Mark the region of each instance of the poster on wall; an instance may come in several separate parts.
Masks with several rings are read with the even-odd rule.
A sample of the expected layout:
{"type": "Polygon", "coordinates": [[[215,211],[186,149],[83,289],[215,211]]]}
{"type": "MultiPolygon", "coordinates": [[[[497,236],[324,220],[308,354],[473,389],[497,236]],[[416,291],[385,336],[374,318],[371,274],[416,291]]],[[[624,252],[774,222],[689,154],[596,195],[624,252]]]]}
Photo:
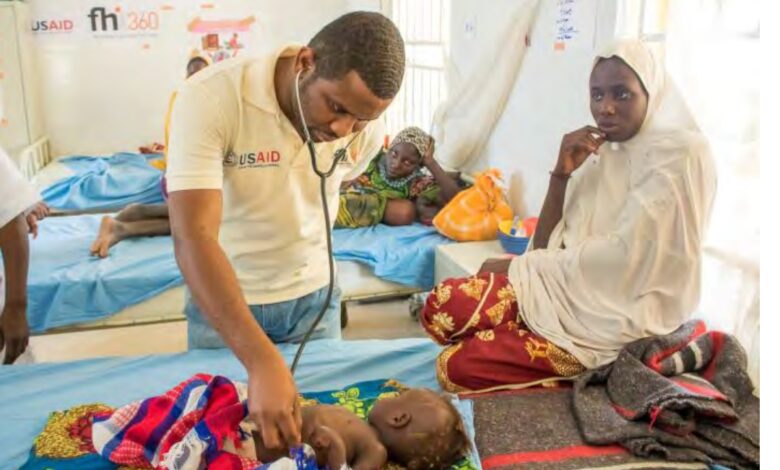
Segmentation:
{"type": "Polygon", "coordinates": [[[557,0],[557,8],[555,18],[555,31],[554,50],[561,51],[576,49],[592,50],[594,46],[596,23],[596,17],[597,5],[591,0],[557,0]]]}
{"type": "Polygon", "coordinates": [[[38,39],[54,38],[58,41],[67,40],[83,41],[88,40],[123,40],[143,38],[155,38],[165,31],[167,17],[164,7],[164,2],[152,1],[137,1],[126,0],[113,2],[90,0],[68,0],[55,2],[33,2],[31,31],[38,39]]]}
{"type": "Polygon", "coordinates": [[[120,0],[116,1],[96,0],[33,0],[31,4],[32,17],[31,30],[37,40],[59,44],[66,43],[95,44],[95,41],[116,43],[123,42],[136,42],[144,48],[150,48],[158,43],[167,47],[177,43],[181,45],[187,44],[188,54],[194,49],[214,62],[237,56],[243,50],[251,47],[257,27],[255,12],[247,2],[235,0],[223,0],[218,3],[196,2],[185,0],[120,0]]]}
{"type": "Polygon", "coordinates": [[[251,15],[244,17],[209,15],[197,15],[188,22],[187,29],[191,36],[193,49],[198,51],[199,55],[206,57],[214,64],[226,59],[236,57],[250,44],[254,43],[253,36],[255,21],[255,17],[251,15]]]}

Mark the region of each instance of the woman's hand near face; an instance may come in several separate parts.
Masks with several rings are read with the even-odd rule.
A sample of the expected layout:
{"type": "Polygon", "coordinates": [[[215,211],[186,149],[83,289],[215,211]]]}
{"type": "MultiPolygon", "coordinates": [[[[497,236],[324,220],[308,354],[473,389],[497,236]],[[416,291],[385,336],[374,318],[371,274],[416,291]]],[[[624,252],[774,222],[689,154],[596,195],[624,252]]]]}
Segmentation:
{"type": "Polygon", "coordinates": [[[441,188],[440,198],[443,205],[450,201],[460,190],[457,181],[448,175],[446,173],[434,158],[435,146],[435,141],[431,137],[429,147],[426,153],[422,157],[421,163],[431,172],[436,182],[441,188]]]}
{"type": "Polygon", "coordinates": [[[566,176],[570,175],[584,163],[591,154],[597,154],[599,148],[604,142],[606,136],[604,132],[593,126],[585,126],[585,127],[567,134],[562,139],[558,160],[554,172],[559,175],[566,176]]]}
{"type": "Polygon", "coordinates": [[[435,146],[435,142],[431,137],[430,144],[426,153],[422,158],[422,163],[426,168],[431,169],[435,162],[434,155],[435,146]]]}

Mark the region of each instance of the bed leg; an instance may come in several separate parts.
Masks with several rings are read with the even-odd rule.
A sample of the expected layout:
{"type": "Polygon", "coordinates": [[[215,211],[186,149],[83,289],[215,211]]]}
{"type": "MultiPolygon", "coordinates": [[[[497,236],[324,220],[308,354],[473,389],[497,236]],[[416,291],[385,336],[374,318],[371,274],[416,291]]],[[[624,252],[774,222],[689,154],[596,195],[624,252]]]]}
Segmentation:
{"type": "Polygon", "coordinates": [[[341,302],[341,328],[343,329],[347,327],[348,323],[348,317],[347,306],[346,302],[341,302]]]}

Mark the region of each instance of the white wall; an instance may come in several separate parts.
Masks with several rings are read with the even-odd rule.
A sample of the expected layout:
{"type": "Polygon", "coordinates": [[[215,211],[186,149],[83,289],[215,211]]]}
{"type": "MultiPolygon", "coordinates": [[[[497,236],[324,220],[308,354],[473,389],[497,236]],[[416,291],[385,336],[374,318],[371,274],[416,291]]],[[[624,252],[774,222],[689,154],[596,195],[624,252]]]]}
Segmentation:
{"type": "MultiPolygon", "coordinates": [[[[534,215],[539,213],[547,189],[548,173],[554,165],[562,135],[591,122],[587,98],[587,83],[595,48],[614,38],[614,24],[617,13],[617,0],[579,0],[574,4],[582,18],[590,18],[591,25],[581,25],[584,32],[590,26],[596,31],[585,44],[574,44],[563,51],[554,50],[557,29],[555,23],[559,2],[541,0],[538,16],[530,38],[530,45],[512,94],[479,163],[472,170],[496,167],[501,169],[510,185],[510,195],[513,208],[525,215],[534,215]]],[[[484,49],[498,43],[496,36],[514,3],[513,0],[453,0],[452,5],[452,17],[450,57],[461,77],[466,77],[484,49]],[[466,33],[466,23],[473,27],[473,32],[466,33]]]]}
{"type": "Polygon", "coordinates": [[[134,151],[141,145],[163,140],[163,119],[170,94],[184,77],[185,65],[194,46],[199,44],[199,35],[187,31],[187,24],[195,15],[207,19],[235,19],[255,15],[255,27],[241,39],[246,47],[240,54],[252,53],[288,41],[305,42],[324,24],[356,6],[370,6],[372,2],[365,0],[331,0],[316,2],[316,9],[310,0],[215,0],[211,8],[201,8],[209,1],[173,0],[125,0],[101,5],[101,0],[31,0],[33,20],[67,19],[74,22],[74,29],[68,32],[36,33],[35,40],[46,129],[55,155],[82,154],[109,154],[119,151],[134,151]],[[96,38],[90,29],[89,10],[97,5],[113,8],[117,3],[123,10],[156,11],[160,19],[160,29],[154,36],[126,38],[96,38]]]}

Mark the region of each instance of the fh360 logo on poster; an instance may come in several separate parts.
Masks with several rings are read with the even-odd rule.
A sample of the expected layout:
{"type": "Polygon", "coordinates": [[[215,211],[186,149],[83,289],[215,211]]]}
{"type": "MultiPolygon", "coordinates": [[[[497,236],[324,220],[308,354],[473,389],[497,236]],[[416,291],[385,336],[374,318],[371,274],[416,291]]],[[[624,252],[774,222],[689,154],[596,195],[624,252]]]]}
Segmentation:
{"type": "Polygon", "coordinates": [[[126,31],[129,32],[155,32],[159,30],[160,24],[159,14],[155,11],[148,11],[124,9],[118,5],[112,8],[97,6],[90,9],[87,15],[89,22],[90,30],[97,33],[126,31]]]}

